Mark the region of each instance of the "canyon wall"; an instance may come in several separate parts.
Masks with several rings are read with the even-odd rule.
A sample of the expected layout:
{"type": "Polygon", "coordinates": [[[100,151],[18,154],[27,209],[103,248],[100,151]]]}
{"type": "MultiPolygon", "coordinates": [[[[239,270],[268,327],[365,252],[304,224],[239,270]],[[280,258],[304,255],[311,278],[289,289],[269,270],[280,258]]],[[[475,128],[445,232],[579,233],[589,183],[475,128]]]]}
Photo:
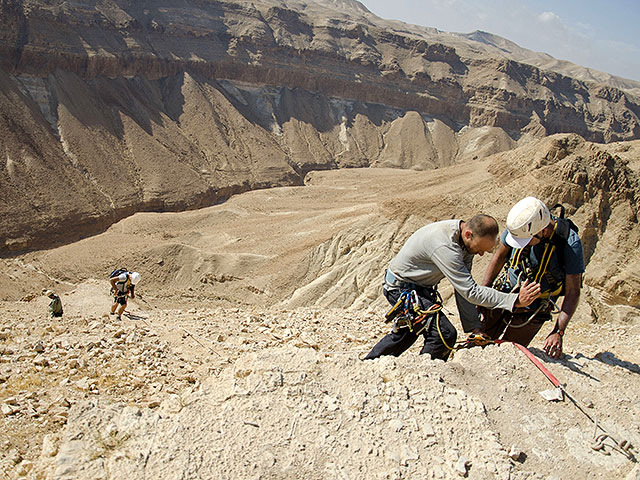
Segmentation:
{"type": "Polygon", "coordinates": [[[137,211],[177,211],[215,204],[238,192],[280,185],[301,185],[310,170],[371,166],[429,169],[480,159],[549,134],[567,131],[599,143],[639,138],[639,104],[632,93],[606,84],[587,82],[477,50],[456,40],[452,46],[431,40],[427,30],[378,19],[356,2],[338,8],[332,3],[186,1],[176,5],[160,1],[88,1],[80,2],[3,0],[0,4],[0,147],[5,161],[0,163],[1,223],[0,254],[45,248],[100,232],[114,222],[137,211]]]}

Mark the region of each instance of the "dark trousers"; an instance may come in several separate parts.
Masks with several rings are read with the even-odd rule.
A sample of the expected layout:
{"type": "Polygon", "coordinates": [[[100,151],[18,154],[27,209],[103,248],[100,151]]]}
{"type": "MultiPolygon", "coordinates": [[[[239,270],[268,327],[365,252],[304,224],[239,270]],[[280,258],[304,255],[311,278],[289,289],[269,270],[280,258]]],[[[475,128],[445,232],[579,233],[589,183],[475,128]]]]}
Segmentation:
{"type": "MultiPolygon", "coordinates": [[[[450,347],[454,346],[457,336],[457,332],[455,328],[441,311],[438,319],[434,313],[429,326],[420,333],[416,334],[420,327],[414,328],[412,332],[407,327],[401,328],[396,332],[389,333],[376,344],[364,360],[374,359],[384,355],[399,356],[414,344],[421,334],[424,338],[424,344],[419,354],[430,354],[432,359],[446,360],[451,352],[443,343],[438,332],[439,328],[445,341],[450,347]]],[[[425,310],[435,303],[435,295],[428,290],[416,286],[415,290],[421,303],[421,308],[425,310]]],[[[401,290],[383,290],[384,295],[392,305],[396,304],[402,292],[401,290]]]]}
{"type": "Polygon", "coordinates": [[[545,311],[538,313],[532,320],[528,321],[533,312],[521,312],[512,313],[508,311],[499,309],[493,310],[485,310],[483,317],[483,327],[484,333],[494,339],[502,338],[502,340],[514,342],[524,346],[528,346],[546,321],[550,320],[551,317],[549,313],[545,311]]]}

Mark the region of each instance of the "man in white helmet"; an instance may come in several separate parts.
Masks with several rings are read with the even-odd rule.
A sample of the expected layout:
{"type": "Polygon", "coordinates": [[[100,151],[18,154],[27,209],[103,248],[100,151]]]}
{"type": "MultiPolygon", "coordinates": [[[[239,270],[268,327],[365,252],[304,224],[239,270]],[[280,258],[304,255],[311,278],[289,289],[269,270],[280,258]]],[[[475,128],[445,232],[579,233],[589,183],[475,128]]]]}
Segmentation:
{"type": "Polygon", "coordinates": [[[135,285],[140,281],[141,277],[140,273],[136,272],[130,272],[125,269],[119,269],[112,272],[110,277],[111,291],[114,297],[114,302],[111,308],[111,315],[117,315],[117,319],[121,321],[121,316],[127,305],[127,299],[130,294],[131,299],[135,298],[135,285]]]}
{"type": "Polygon", "coordinates": [[[50,290],[44,290],[43,294],[51,299],[51,301],[48,307],[48,310],[50,314],[51,318],[58,317],[63,317],[63,309],[61,300],[59,296],[54,292],[50,290]]]}
{"type": "Polygon", "coordinates": [[[507,228],[501,236],[501,244],[493,256],[483,282],[485,286],[493,286],[500,291],[515,292],[525,280],[541,283],[541,298],[526,307],[520,307],[511,312],[500,310],[484,311],[483,326],[484,333],[495,339],[500,338],[527,346],[546,322],[551,319],[551,313],[558,297],[564,295],[558,318],[551,333],[546,337],[543,348],[550,357],[559,358],[562,353],[564,332],[578,305],[584,265],[582,244],[577,232],[577,227],[569,220],[564,218],[564,208],[558,205],[561,209],[560,217],[552,216],[544,203],[535,197],[527,197],[514,205],[507,216],[507,228]],[[504,266],[504,272],[498,276],[504,266]]]}
{"type": "Polygon", "coordinates": [[[447,359],[456,341],[457,333],[455,328],[442,312],[437,309],[442,305],[437,292],[438,283],[446,277],[454,287],[456,303],[465,332],[479,332],[481,325],[475,305],[512,310],[516,307],[528,305],[538,297],[540,285],[532,282],[525,283],[518,293],[504,293],[477,285],[470,273],[474,256],[483,254],[494,249],[499,231],[496,220],[488,215],[478,214],[468,221],[456,220],[447,220],[431,223],[419,229],[408,239],[386,270],[383,285],[383,294],[394,307],[388,315],[404,307],[398,304],[408,303],[413,312],[416,306],[426,313],[421,323],[395,323],[393,330],[375,345],[365,360],[374,359],[384,355],[398,356],[412,346],[421,334],[425,338],[420,354],[430,354],[432,359],[447,359]]]}

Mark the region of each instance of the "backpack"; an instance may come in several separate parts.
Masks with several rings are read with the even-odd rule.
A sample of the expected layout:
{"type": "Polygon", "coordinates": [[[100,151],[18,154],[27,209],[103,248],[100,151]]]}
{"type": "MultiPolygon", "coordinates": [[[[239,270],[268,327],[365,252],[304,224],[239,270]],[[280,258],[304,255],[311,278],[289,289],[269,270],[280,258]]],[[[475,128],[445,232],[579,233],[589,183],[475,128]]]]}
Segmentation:
{"type": "Polygon", "coordinates": [[[129,271],[125,268],[119,268],[112,271],[109,276],[109,279],[116,277],[117,277],[123,273],[127,273],[129,271]]]}
{"type": "MultiPolygon", "coordinates": [[[[116,281],[116,290],[112,286],[110,289],[110,294],[118,293],[118,297],[119,296],[128,294],[127,282],[116,281]],[[121,289],[118,285],[122,286],[121,289]]],[[[117,278],[120,275],[129,271],[125,268],[119,268],[112,271],[109,276],[109,279],[117,278]]]]}
{"type": "MultiPolygon", "coordinates": [[[[553,210],[560,207],[560,213],[556,220],[556,225],[555,234],[552,238],[552,242],[555,246],[555,252],[557,256],[559,264],[564,267],[565,263],[564,256],[564,247],[566,246],[571,230],[578,233],[579,229],[571,219],[565,218],[565,207],[561,204],[556,204],[550,209],[553,210]]],[[[553,277],[549,272],[545,272],[545,275],[549,284],[552,284],[553,277]]],[[[557,282],[561,284],[561,295],[564,295],[565,291],[565,287],[564,282],[557,282]]]]}

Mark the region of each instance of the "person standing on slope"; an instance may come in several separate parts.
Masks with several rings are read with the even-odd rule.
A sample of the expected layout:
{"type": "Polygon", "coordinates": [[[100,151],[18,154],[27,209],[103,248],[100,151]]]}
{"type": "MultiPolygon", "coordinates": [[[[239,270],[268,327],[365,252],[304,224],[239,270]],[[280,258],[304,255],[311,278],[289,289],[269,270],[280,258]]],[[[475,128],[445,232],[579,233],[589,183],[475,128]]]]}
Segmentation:
{"type": "MultiPolygon", "coordinates": [[[[464,330],[468,332],[480,332],[481,322],[475,305],[512,311],[515,307],[523,307],[533,302],[540,292],[539,283],[525,281],[519,293],[504,293],[488,287],[479,286],[470,274],[474,255],[482,255],[495,247],[498,233],[498,226],[495,218],[480,213],[468,221],[456,220],[439,221],[422,227],[411,236],[388,266],[383,283],[383,294],[395,308],[402,299],[410,296],[421,311],[426,312],[440,306],[437,290],[438,283],[446,277],[455,288],[455,297],[464,330]]],[[[424,344],[419,354],[430,354],[432,359],[447,359],[456,341],[457,331],[442,312],[427,315],[421,327],[407,325],[396,328],[377,343],[365,359],[374,359],[384,355],[399,356],[415,342],[421,333],[424,338],[424,344]]]]}
{"type": "Polygon", "coordinates": [[[117,314],[117,319],[121,321],[121,316],[127,305],[127,297],[135,298],[135,285],[139,283],[141,276],[139,272],[130,272],[125,269],[114,270],[110,276],[111,292],[114,297],[114,302],[112,305],[110,314],[112,315],[117,314]]]}
{"type": "Polygon", "coordinates": [[[492,285],[500,291],[516,291],[525,278],[541,283],[541,294],[539,299],[527,306],[522,306],[511,312],[500,309],[483,312],[483,332],[495,340],[502,335],[502,339],[528,346],[545,322],[551,319],[551,313],[559,296],[564,297],[555,326],[544,342],[543,349],[551,358],[559,358],[562,353],[564,332],[578,305],[583,274],[585,270],[582,244],[575,225],[571,220],[564,218],[564,210],[561,206],[560,217],[552,216],[544,203],[535,197],[527,197],[515,204],[507,216],[507,228],[501,235],[501,244],[493,256],[483,282],[486,287],[492,285]],[[504,267],[503,274],[497,276],[504,267]]]}
{"type": "Polygon", "coordinates": [[[63,317],[63,309],[61,300],[59,296],[54,292],[50,290],[45,290],[44,295],[50,298],[51,301],[48,307],[48,310],[51,318],[58,317],[63,317]]]}

